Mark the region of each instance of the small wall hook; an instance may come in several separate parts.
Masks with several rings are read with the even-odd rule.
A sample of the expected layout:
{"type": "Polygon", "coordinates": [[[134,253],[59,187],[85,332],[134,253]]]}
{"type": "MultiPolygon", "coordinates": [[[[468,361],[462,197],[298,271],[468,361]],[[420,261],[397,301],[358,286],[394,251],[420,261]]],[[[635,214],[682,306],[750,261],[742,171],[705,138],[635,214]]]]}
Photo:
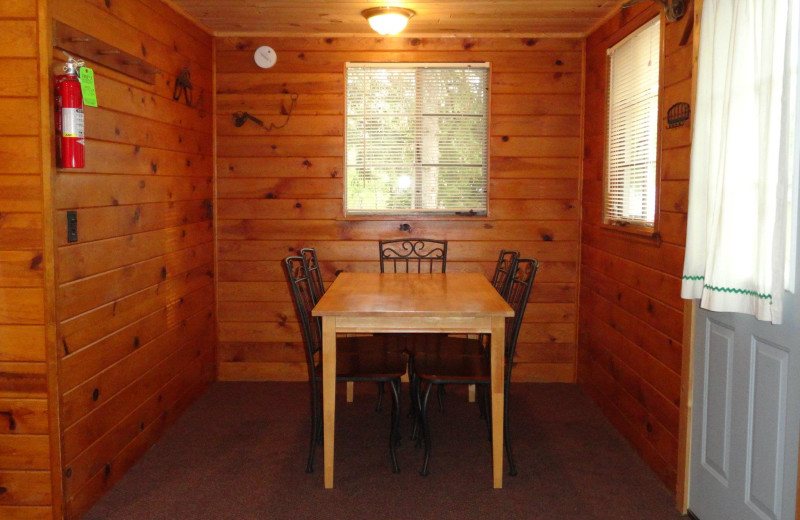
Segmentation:
{"type": "Polygon", "coordinates": [[[175,81],[173,96],[174,101],[178,101],[182,95],[184,96],[186,105],[192,107],[192,96],[191,91],[193,87],[190,80],[190,72],[187,66],[180,72],[175,81]]]}
{"type": "MultiPolygon", "coordinates": [[[[686,5],[684,0],[652,0],[661,4],[665,11],[667,21],[672,22],[680,20],[686,14],[686,5]]],[[[622,5],[622,8],[628,8],[642,1],[643,0],[630,0],[622,5]]]]}

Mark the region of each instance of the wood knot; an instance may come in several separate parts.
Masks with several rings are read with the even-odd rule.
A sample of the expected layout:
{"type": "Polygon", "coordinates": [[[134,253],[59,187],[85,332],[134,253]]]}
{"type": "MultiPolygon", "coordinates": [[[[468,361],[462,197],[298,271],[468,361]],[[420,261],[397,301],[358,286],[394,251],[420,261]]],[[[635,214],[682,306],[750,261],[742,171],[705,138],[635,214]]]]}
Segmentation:
{"type": "Polygon", "coordinates": [[[37,270],[41,265],[43,261],[43,256],[41,253],[37,254],[31,259],[30,266],[29,265],[30,270],[37,270]]]}

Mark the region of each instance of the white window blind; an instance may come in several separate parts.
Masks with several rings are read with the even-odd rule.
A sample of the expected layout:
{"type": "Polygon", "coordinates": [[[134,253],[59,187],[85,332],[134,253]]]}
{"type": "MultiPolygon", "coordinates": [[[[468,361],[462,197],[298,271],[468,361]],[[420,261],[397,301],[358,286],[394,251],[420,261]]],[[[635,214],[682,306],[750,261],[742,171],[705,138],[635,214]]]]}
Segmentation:
{"type": "Polygon", "coordinates": [[[487,206],[489,73],[488,64],[376,64],[348,63],[346,69],[346,186],[346,213],[463,213],[485,214],[487,206]]]}
{"type": "Polygon", "coordinates": [[[660,18],[655,18],[629,37],[608,50],[609,62],[608,115],[604,217],[605,223],[620,224],[632,224],[653,228],[655,218],[660,56],[660,18]]]}

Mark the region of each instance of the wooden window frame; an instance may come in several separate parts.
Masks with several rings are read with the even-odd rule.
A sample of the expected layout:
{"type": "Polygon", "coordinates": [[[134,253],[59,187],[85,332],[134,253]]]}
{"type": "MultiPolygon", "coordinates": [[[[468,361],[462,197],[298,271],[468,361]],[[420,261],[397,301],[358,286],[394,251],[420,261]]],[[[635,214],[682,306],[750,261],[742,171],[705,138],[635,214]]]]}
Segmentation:
{"type": "Polygon", "coordinates": [[[606,207],[608,194],[607,185],[608,180],[609,156],[608,152],[609,138],[608,132],[610,115],[609,104],[610,98],[611,58],[607,55],[606,62],[606,79],[604,84],[606,99],[605,107],[602,185],[603,195],[601,210],[601,228],[608,230],[621,232],[642,238],[659,240],[660,207],[663,130],[662,126],[664,110],[664,75],[666,58],[665,53],[665,23],[663,14],[656,17],[650,17],[642,23],[637,25],[607,45],[606,50],[610,49],[636,34],[641,29],[657,18],[659,19],[659,81],[657,126],[656,139],[656,159],[654,185],[654,217],[652,227],[625,220],[616,220],[608,218],[606,214],[606,207]]]}
{"type": "MultiPolygon", "coordinates": [[[[487,78],[488,100],[486,118],[486,183],[485,196],[486,208],[482,211],[473,212],[461,211],[454,209],[428,211],[424,210],[349,210],[347,203],[347,142],[345,136],[345,148],[343,158],[343,169],[344,191],[342,199],[343,214],[341,220],[395,220],[399,218],[406,220],[431,220],[435,219],[450,220],[465,218],[471,220],[490,220],[490,204],[491,198],[490,189],[492,155],[491,136],[492,67],[490,62],[414,62],[376,62],[372,63],[358,62],[346,62],[344,68],[345,77],[349,66],[360,66],[390,68],[402,68],[436,66],[459,68],[477,67],[487,69],[487,78]]],[[[347,107],[345,106],[344,113],[347,118],[347,107]]],[[[345,100],[348,94],[345,90],[345,100]]]]}

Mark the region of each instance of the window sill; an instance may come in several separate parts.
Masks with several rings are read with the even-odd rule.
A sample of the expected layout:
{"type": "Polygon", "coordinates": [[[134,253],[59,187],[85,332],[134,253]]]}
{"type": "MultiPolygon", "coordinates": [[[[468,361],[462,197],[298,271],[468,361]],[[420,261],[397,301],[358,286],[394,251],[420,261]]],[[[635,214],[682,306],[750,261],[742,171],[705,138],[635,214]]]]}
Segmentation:
{"type": "Polygon", "coordinates": [[[340,216],[335,220],[379,220],[383,221],[388,220],[406,220],[413,221],[436,220],[456,220],[460,221],[467,220],[492,220],[487,213],[480,214],[476,213],[470,214],[466,212],[460,213],[443,213],[428,213],[424,214],[412,213],[398,213],[394,214],[376,213],[372,214],[366,213],[353,213],[340,216]]]}
{"type": "Polygon", "coordinates": [[[605,223],[600,226],[602,230],[609,233],[613,233],[637,242],[656,246],[660,246],[662,242],[661,235],[653,228],[628,224],[626,225],[612,224],[605,223]]]}

